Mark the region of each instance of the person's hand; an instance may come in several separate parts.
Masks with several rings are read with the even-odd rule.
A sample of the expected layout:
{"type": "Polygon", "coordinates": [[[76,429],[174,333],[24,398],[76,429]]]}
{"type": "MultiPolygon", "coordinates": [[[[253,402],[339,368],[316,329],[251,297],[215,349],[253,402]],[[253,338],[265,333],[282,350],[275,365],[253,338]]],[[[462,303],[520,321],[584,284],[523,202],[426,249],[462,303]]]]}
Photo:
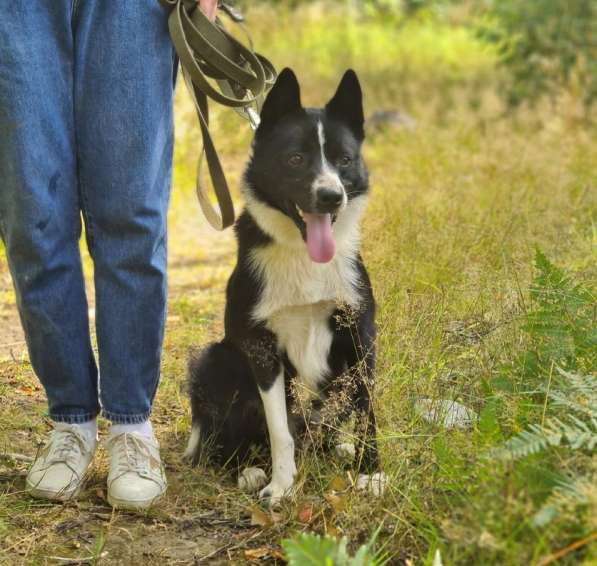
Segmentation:
{"type": "Polygon", "coordinates": [[[209,20],[213,22],[215,19],[217,10],[218,0],[198,0],[199,7],[209,20]]]}

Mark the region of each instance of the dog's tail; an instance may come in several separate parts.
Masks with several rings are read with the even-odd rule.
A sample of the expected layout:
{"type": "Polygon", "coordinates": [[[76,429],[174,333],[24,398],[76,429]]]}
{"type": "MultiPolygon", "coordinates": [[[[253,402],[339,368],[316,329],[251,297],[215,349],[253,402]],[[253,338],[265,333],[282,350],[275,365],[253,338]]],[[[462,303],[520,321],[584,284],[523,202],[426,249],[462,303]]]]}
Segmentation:
{"type": "Polygon", "coordinates": [[[223,341],[210,345],[189,360],[188,369],[189,390],[192,413],[192,429],[184,457],[195,465],[199,459],[202,447],[212,446],[211,455],[220,464],[232,463],[238,464],[245,458],[253,443],[264,443],[266,438],[265,420],[261,400],[246,357],[234,344],[223,341]]]}

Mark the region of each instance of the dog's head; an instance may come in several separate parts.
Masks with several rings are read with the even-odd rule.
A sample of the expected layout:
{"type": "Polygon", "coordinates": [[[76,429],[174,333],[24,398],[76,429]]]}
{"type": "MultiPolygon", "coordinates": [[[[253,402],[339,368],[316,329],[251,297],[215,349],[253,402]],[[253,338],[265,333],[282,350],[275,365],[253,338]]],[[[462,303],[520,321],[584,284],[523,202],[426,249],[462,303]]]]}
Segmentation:
{"type": "Polygon", "coordinates": [[[361,87],[354,71],[348,70],[344,75],[334,95],[323,109],[306,109],[301,105],[299,84],[293,71],[287,68],[282,71],[264,103],[261,114],[261,122],[255,134],[252,157],[245,175],[245,179],[251,198],[257,200],[260,206],[275,210],[290,219],[297,235],[302,237],[310,257],[315,262],[324,263],[332,260],[336,249],[335,226],[350,209],[354,199],[364,194],[368,187],[367,171],[361,155],[361,146],[364,139],[364,124],[361,87]]]}

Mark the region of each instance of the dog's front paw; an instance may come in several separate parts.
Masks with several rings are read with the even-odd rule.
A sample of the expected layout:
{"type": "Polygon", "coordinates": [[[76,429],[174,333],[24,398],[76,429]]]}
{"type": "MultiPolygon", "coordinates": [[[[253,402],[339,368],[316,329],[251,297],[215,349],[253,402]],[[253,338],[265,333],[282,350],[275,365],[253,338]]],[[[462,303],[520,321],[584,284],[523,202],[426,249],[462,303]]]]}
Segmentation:
{"type": "Polygon", "coordinates": [[[259,495],[259,499],[264,503],[271,507],[280,503],[283,498],[291,495],[292,489],[292,483],[285,485],[273,481],[260,491],[259,495]]]}
{"type": "Polygon", "coordinates": [[[373,474],[360,474],[357,479],[356,488],[358,490],[366,491],[375,497],[380,497],[384,492],[387,485],[387,477],[385,473],[381,472],[377,472],[373,474]]]}
{"type": "Polygon", "coordinates": [[[238,487],[243,491],[251,493],[257,492],[261,488],[267,483],[267,477],[265,472],[261,468],[255,467],[249,467],[244,469],[238,478],[238,487]]]}

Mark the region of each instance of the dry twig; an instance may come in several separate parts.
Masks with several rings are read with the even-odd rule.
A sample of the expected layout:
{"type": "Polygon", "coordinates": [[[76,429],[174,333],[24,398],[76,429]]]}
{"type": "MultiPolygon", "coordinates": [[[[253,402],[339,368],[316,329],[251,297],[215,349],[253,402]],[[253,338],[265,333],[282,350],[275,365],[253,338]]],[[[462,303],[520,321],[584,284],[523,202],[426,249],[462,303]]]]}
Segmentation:
{"type": "Polygon", "coordinates": [[[595,532],[590,535],[573,543],[562,549],[541,559],[537,566],[546,566],[550,564],[568,554],[584,546],[597,539],[597,532],[595,532]]]}

